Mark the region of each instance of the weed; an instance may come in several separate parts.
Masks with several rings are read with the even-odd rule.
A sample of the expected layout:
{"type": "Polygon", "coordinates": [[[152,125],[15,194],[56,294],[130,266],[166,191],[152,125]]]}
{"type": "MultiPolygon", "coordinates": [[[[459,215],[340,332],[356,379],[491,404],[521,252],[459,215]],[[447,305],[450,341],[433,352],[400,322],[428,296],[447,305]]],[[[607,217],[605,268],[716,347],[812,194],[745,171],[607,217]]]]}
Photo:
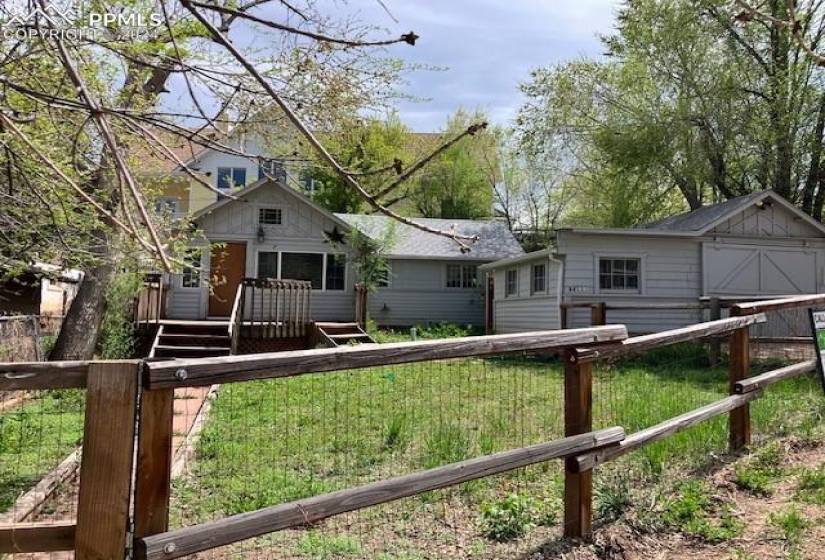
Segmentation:
{"type": "Polygon", "coordinates": [[[784,510],[769,515],[767,523],[781,531],[781,537],[785,542],[788,552],[789,559],[796,559],[801,558],[800,547],[802,537],[805,532],[811,525],[809,521],[805,519],[802,513],[794,506],[790,506],[784,510]]]}
{"type": "Polygon", "coordinates": [[[716,509],[708,488],[703,482],[695,481],[690,481],[681,485],[677,497],[668,502],[663,517],[666,524],[687,534],[699,537],[709,542],[718,542],[731,539],[741,534],[744,528],[743,524],[735,518],[727,507],[722,507],[718,521],[713,515],[716,509]]]}
{"type": "Polygon", "coordinates": [[[385,431],[384,444],[387,449],[393,449],[402,448],[406,440],[406,429],[407,421],[405,416],[396,414],[390,417],[386,422],[385,431]]]}
{"type": "Polygon", "coordinates": [[[781,467],[782,457],[781,445],[774,443],[758,451],[741,464],[736,466],[734,473],[734,483],[739,487],[756,495],[769,496],[772,492],[772,485],[782,475],[783,471],[781,467]]]}
{"type": "Polygon", "coordinates": [[[796,497],[803,501],[820,505],[825,505],[825,463],[816,468],[812,469],[804,469],[800,474],[797,488],[796,497]]]}
{"type": "Polygon", "coordinates": [[[504,499],[482,505],[481,513],[482,529],[484,534],[488,539],[500,542],[504,542],[521,537],[535,526],[536,510],[535,502],[530,496],[523,494],[511,494],[504,499]]]}
{"type": "Polygon", "coordinates": [[[620,518],[631,502],[630,497],[630,488],[627,480],[619,477],[613,477],[596,489],[596,513],[598,518],[608,522],[614,521],[620,518]]]}
{"type": "Polygon", "coordinates": [[[343,556],[351,556],[360,554],[362,550],[361,543],[351,537],[340,535],[325,535],[316,531],[312,531],[302,536],[298,543],[298,549],[301,554],[308,556],[316,560],[323,560],[339,558],[343,556]]]}
{"type": "Polygon", "coordinates": [[[470,441],[459,426],[454,424],[447,424],[441,426],[432,434],[427,439],[425,445],[426,450],[425,467],[430,468],[463,460],[467,458],[470,448],[470,441]]]}

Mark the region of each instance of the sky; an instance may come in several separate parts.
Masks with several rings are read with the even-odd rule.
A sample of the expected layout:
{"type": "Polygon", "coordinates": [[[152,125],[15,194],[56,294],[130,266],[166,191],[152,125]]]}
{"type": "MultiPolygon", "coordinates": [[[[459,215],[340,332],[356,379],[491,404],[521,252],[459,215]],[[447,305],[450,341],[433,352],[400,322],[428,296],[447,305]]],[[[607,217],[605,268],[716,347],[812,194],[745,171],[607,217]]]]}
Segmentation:
{"type": "Polygon", "coordinates": [[[485,110],[494,123],[505,124],[514,116],[522,100],[518,88],[519,83],[528,79],[531,68],[551,65],[582,57],[598,57],[604,52],[597,35],[608,33],[613,29],[618,0],[382,0],[398,24],[380,6],[377,0],[350,0],[346,7],[348,13],[358,13],[363,21],[386,27],[395,35],[414,30],[420,37],[415,47],[393,46],[392,54],[410,62],[446,67],[444,71],[419,71],[407,76],[409,83],[403,90],[424,102],[399,102],[401,119],[415,131],[433,131],[443,128],[449,115],[460,107],[485,110]]]}

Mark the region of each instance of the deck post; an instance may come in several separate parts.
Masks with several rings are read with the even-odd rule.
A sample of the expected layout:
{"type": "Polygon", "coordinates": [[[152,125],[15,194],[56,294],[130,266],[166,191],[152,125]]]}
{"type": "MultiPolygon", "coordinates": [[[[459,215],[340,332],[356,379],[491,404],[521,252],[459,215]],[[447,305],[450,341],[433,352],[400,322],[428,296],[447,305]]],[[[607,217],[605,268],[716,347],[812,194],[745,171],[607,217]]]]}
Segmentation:
{"type": "Polygon", "coordinates": [[[591,308],[591,326],[601,326],[606,324],[606,315],[607,307],[605,302],[595,303],[591,308]]]}
{"type": "MultiPolygon", "coordinates": [[[[565,437],[590,432],[592,429],[592,362],[579,362],[574,351],[566,350],[563,355],[565,364],[564,391],[565,437]]],[[[592,469],[579,470],[574,458],[567,458],[565,462],[564,519],[564,537],[589,539],[592,533],[592,469]]]]}
{"type": "MultiPolygon", "coordinates": [[[[749,377],[750,364],[749,343],[749,327],[744,327],[734,331],[731,335],[729,343],[730,347],[729,394],[735,394],[736,383],[749,377]]],[[[729,419],[729,448],[732,453],[751,445],[750,405],[746,403],[730,412],[729,419]]],[[[733,307],[732,314],[739,314],[733,307]]]]}
{"type": "Polygon", "coordinates": [[[136,362],[99,362],[91,365],[88,370],[86,408],[75,543],[75,559],[80,560],[125,559],[129,516],[140,364],[136,362]]]}
{"type": "Polygon", "coordinates": [[[135,537],[142,537],[165,532],[168,528],[173,438],[174,389],[143,390],[139,415],[138,430],[138,442],[135,497],[135,537]]]}

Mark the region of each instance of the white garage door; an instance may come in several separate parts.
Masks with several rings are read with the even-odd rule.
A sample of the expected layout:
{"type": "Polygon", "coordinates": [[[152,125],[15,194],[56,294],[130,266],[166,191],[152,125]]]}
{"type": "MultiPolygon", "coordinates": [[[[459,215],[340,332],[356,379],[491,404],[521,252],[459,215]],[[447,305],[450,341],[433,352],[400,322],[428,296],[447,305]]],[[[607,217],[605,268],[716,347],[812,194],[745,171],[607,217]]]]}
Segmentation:
{"type": "Polygon", "coordinates": [[[704,283],[705,295],[733,296],[817,293],[817,251],[812,249],[718,244],[708,243],[703,245],[704,283]]]}

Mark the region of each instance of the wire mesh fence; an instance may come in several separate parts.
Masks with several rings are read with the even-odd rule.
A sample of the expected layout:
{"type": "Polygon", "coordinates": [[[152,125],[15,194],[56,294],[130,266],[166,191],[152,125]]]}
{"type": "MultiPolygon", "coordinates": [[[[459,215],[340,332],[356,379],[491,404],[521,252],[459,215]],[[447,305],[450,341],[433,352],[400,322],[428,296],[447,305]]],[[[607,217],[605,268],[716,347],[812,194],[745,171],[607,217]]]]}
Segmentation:
{"type": "MultiPolygon", "coordinates": [[[[0,524],[13,527],[25,523],[52,523],[72,520],[76,517],[78,478],[85,405],[84,390],[48,390],[44,391],[0,391],[0,524]]],[[[3,556],[21,560],[25,558],[65,558],[63,553],[43,554],[35,556],[24,554],[11,554],[3,556]]]]}

